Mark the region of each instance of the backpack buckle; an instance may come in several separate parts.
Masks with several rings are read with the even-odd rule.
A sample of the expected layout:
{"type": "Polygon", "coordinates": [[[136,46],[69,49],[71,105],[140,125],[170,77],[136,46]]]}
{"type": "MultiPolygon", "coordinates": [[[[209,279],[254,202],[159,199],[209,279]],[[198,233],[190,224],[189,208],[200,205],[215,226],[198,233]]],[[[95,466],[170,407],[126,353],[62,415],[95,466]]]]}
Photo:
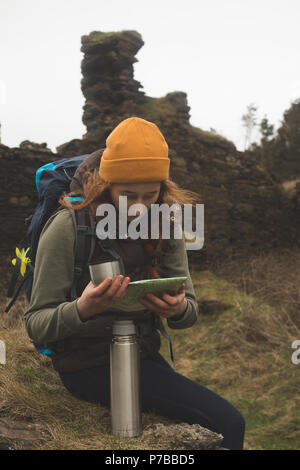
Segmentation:
{"type": "Polygon", "coordinates": [[[77,225],[77,231],[80,232],[85,233],[87,235],[94,235],[95,233],[95,229],[92,227],[81,225],[77,225]]]}
{"type": "Polygon", "coordinates": [[[81,276],[83,272],[83,268],[78,266],[76,266],[75,265],[74,270],[75,277],[79,277],[81,276]]]}

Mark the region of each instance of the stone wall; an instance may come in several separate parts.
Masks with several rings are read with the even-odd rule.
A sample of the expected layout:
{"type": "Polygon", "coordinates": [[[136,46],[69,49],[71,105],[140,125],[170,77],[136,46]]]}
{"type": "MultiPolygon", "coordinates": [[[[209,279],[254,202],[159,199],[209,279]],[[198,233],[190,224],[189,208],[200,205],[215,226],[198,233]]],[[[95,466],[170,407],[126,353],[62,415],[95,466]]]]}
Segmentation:
{"type": "Polygon", "coordinates": [[[42,165],[64,157],[57,154],[53,154],[51,150],[38,144],[27,142],[23,143],[17,148],[11,148],[0,144],[0,212],[1,216],[0,227],[0,255],[10,254],[14,255],[14,249],[16,245],[22,238],[25,234],[26,228],[24,224],[24,219],[33,213],[38,202],[35,181],[35,174],[37,169],[42,165]]]}
{"type": "Polygon", "coordinates": [[[11,251],[24,233],[24,218],[32,213],[36,205],[35,171],[43,164],[59,159],[91,152],[104,147],[106,138],[115,126],[127,117],[136,116],[155,122],[164,134],[169,145],[171,162],[170,175],[181,187],[198,192],[205,207],[205,241],[203,249],[198,252],[188,252],[191,258],[204,264],[215,258],[220,259],[226,254],[234,256],[246,251],[265,250],[282,246],[295,246],[298,242],[299,223],[297,218],[298,206],[295,202],[287,199],[281,189],[264,170],[236,149],[233,143],[214,133],[205,131],[189,124],[189,108],[186,93],[176,90],[160,98],[147,97],[142,90],[142,85],[134,79],[133,64],[137,60],[135,56],[143,43],[140,34],[134,31],[125,31],[118,33],[103,33],[95,31],[82,38],[82,91],[86,99],[83,111],[83,120],[88,132],[80,139],[76,139],[58,146],[54,155],[45,144],[35,144],[25,140],[18,149],[0,145],[1,186],[0,191],[1,219],[0,232],[1,241],[0,254],[11,251]]]}

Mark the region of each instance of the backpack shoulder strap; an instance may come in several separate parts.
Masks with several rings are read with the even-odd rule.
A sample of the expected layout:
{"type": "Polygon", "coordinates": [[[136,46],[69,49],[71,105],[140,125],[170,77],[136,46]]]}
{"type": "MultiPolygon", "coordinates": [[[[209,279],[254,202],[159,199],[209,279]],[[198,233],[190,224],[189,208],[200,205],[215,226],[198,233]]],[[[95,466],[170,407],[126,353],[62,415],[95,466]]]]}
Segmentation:
{"type": "Polygon", "coordinates": [[[83,273],[84,269],[91,260],[95,247],[96,239],[95,224],[87,208],[85,208],[78,210],[69,209],[71,213],[75,231],[75,250],[74,273],[74,277],[71,292],[71,300],[75,300],[77,298],[76,287],[77,282],[83,273]]]}

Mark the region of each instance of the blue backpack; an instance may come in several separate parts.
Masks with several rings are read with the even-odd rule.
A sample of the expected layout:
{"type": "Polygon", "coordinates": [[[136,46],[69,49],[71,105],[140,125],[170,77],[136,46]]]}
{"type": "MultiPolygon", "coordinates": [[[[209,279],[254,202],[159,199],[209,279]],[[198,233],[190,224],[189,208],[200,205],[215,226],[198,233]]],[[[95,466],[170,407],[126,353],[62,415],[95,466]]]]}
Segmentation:
{"type": "MultiPolygon", "coordinates": [[[[14,269],[6,297],[13,298],[4,310],[8,312],[17,298],[23,285],[28,301],[30,303],[35,261],[40,235],[44,226],[51,215],[61,208],[58,200],[64,191],[68,192],[70,184],[78,166],[90,155],[85,154],[48,163],[39,168],[36,172],[36,184],[38,195],[38,203],[34,213],[25,219],[27,230],[25,237],[19,242],[16,248],[16,257],[13,261],[14,269]],[[16,290],[17,280],[20,274],[24,278],[16,290]]],[[[74,278],[70,293],[70,301],[77,299],[76,288],[77,282],[92,257],[96,244],[96,232],[94,223],[86,207],[80,210],[69,209],[71,213],[75,231],[75,245],[74,278]]],[[[97,238],[102,250],[106,251],[111,256],[119,261],[124,275],[125,273],[123,260],[114,249],[112,240],[108,237],[104,239],[97,238]]],[[[33,342],[35,349],[45,355],[52,356],[56,354],[46,343],[42,344],[33,342]]],[[[169,342],[171,360],[174,361],[171,340],[163,325],[159,318],[158,329],[169,342]]],[[[84,199],[81,195],[69,196],[70,203],[84,199]]]]}
{"type": "MultiPolygon", "coordinates": [[[[25,223],[27,230],[25,237],[19,242],[16,248],[16,258],[12,261],[14,268],[10,284],[8,288],[7,297],[12,298],[11,302],[5,307],[5,312],[8,312],[17,298],[23,286],[29,303],[30,303],[33,280],[34,267],[38,244],[41,232],[44,226],[51,215],[61,208],[58,200],[64,191],[68,192],[71,181],[77,168],[90,154],[86,154],[59,160],[45,164],[36,171],[36,184],[38,195],[38,203],[34,213],[25,219],[25,223]],[[20,274],[24,277],[17,290],[16,287],[17,281],[20,274]]],[[[76,284],[86,266],[91,258],[94,251],[96,235],[94,224],[87,209],[75,210],[70,208],[75,230],[75,256],[74,279],[70,294],[70,300],[76,299],[76,284]]],[[[101,248],[109,253],[114,257],[122,262],[119,256],[113,248],[110,239],[108,238],[97,242],[101,243],[101,248]]],[[[33,343],[36,349],[43,354],[50,355],[55,354],[45,345],[33,343]]],[[[85,199],[80,195],[69,197],[70,202],[81,201],[85,199]]]]}

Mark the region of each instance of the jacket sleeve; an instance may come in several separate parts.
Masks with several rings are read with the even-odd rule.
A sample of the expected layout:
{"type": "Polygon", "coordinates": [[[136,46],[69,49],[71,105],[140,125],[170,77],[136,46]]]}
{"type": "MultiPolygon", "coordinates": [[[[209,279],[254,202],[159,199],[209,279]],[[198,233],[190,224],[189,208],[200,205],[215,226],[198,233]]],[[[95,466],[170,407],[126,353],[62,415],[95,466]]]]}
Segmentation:
{"type": "Polygon", "coordinates": [[[30,304],[24,315],[25,327],[30,338],[36,342],[49,342],[61,340],[77,332],[86,326],[80,319],[76,307],[76,300],[68,301],[74,274],[74,248],[75,236],[72,217],[68,209],[63,209],[50,217],[46,223],[41,233],[36,256],[32,289],[30,304]]]}
{"type": "MultiPolygon", "coordinates": [[[[171,250],[164,255],[162,261],[162,265],[164,277],[178,277],[185,276],[188,278],[185,282],[185,292],[188,303],[187,307],[183,315],[177,320],[170,318],[167,319],[168,327],[175,329],[182,329],[190,327],[196,322],[199,314],[199,309],[194,289],[189,270],[187,253],[184,238],[179,239],[172,239],[167,241],[171,249],[171,250]]],[[[163,248],[164,250],[164,243],[163,248]]]]}

